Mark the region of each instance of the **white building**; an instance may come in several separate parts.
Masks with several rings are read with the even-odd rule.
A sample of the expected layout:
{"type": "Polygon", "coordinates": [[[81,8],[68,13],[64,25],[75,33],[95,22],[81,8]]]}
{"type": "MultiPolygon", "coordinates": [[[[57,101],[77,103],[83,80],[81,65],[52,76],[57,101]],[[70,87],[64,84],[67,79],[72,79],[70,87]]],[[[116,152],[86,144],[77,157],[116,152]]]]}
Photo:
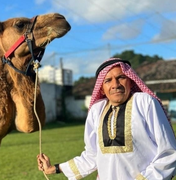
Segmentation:
{"type": "Polygon", "coordinates": [[[47,66],[45,66],[39,69],[39,76],[40,82],[46,82],[55,84],[59,85],[72,86],[73,84],[73,77],[72,70],[68,69],[63,69],[61,65],[61,68],[57,68],[49,65],[47,66]]]}
{"type": "MultiPolygon", "coordinates": [[[[39,73],[38,74],[41,86],[41,91],[43,99],[45,104],[46,118],[46,122],[50,122],[57,119],[57,120],[64,121],[66,120],[62,119],[58,119],[58,118],[61,114],[62,108],[62,87],[67,86],[73,86],[73,77],[72,70],[68,69],[64,69],[62,65],[62,61],[60,61],[60,67],[58,68],[51,66],[52,65],[45,66],[39,69],[39,73]]],[[[81,118],[85,118],[87,114],[87,111],[85,111],[85,107],[88,108],[89,106],[90,101],[90,97],[86,97],[86,99],[79,100],[75,99],[73,95],[67,95],[64,99],[67,111],[75,117],[81,118]]]]}

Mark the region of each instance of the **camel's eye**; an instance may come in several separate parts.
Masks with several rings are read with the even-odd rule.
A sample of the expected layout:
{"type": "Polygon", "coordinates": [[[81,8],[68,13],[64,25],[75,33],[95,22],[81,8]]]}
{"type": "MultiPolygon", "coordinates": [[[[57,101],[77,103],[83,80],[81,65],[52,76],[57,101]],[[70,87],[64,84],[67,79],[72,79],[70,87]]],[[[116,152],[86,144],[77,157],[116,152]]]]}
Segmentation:
{"type": "Polygon", "coordinates": [[[15,28],[16,26],[19,30],[24,28],[25,24],[24,22],[20,21],[19,21],[15,24],[15,28]]]}

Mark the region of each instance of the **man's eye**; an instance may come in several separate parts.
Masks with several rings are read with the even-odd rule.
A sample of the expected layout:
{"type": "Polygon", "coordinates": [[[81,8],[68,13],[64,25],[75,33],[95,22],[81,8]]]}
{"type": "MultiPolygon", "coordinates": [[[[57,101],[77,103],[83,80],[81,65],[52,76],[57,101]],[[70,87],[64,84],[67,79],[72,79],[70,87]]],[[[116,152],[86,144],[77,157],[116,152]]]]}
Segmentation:
{"type": "Polygon", "coordinates": [[[104,83],[106,83],[110,82],[110,79],[106,79],[105,81],[104,79],[104,83]]]}
{"type": "Polygon", "coordinates": [[[118,79],[124,79],[128,78],[124,75],[120,76],[119,75],[118,79]]]}

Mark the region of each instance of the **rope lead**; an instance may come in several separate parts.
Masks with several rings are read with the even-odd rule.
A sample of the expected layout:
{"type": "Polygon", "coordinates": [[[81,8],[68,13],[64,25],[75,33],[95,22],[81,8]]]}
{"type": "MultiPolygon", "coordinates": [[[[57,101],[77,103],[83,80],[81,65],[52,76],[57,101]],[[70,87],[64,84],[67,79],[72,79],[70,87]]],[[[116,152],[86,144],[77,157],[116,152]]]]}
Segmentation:
{"type": "MultiPolygon", "coordinates": [[[[34,100],[34,112],[38,122],[39,128],[39,153],[42,154],[42,145],[41,141],[42,137],[42,129],[40,120],[36,111],[36,96],[37,92],[36,94],[37,88],[38,74],[38,68],[40,67],[40,63],[38,62],[34,62],[33,64],[34,68],[33,68],[36,73],[35,85],[34,100]]],[[[44,174],[44,170],[43,173],[46,179],[49,180],[49,179],[45,173],[44,174]]]]}

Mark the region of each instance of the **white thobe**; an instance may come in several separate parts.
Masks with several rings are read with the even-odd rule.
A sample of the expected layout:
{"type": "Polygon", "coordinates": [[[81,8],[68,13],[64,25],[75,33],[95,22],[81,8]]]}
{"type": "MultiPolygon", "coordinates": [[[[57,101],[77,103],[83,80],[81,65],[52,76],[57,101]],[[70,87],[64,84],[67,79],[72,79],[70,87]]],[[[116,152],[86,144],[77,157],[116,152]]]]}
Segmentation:
{"type": "Polygon", "coordinates": [[[176,140],[173,131],[159,102],[151,96],[145,93],[135,93],[126,105],[125,116],[124,134],[125,138],[125,146],[112,146],[108,147],[104,145],[103,141],[102,130],[103,120],[101,117],[104,110],[107,105],[107,99],[101,100],[94,104],[89,111],[86,122],[84,138],[85,142],[85,149],[80,156],[74,158],[67,162],[60,164],[62,171],[69,180],[73,180],[80,179],[97,170],[98,172],[98,178],[101,180],[170,180],[172,176],[176,176],[176,140]]]}

